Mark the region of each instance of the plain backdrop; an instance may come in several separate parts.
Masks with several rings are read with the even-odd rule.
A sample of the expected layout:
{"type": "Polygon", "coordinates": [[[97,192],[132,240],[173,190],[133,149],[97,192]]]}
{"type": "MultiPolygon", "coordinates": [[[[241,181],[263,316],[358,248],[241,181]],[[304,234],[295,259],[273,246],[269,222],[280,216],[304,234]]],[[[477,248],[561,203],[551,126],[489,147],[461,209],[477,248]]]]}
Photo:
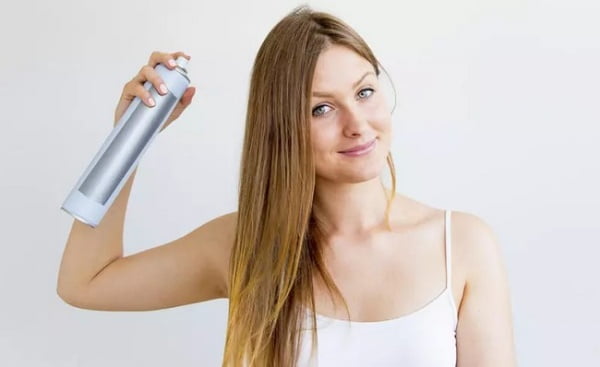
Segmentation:
{"type": "MultiPolygon", "coordinates": [[[[1,107],[0,154],[0,247],[0,366],[106,367],[153,366],[221,366],[228,303],[225,299],[151,312],[101,312],[77,309],[63,302],[56,294],[56,279],[62,253],[73,219],[59,207],[112,128],[114,109],[124,84],[135,75],[153,51],[184,51],[192,56],[188,71],[197,90],[194,102],[181,118],[159,135],[141,161],[129,203],[125,228],[125,254],[130,254],[171,241],[216,216],[236,209],[238,172],[250,73],[255,54],[268,31],[300,2],[267,0],[243,1],[2,1],[0,16],[0,103],[1,107]]],[[[393,152],[398,174],[398,191],[436,207],[475,213],[491,225],[499,239],[510,282],[519,366],[600,366],[600,275],[599,114],[600,80],[600,4],[596,1],[504,1],[370,1],[312,1],[312,8],[333,12],[355,28],[368,42],[395,82],[398,104],[394,114],[393,152]]]]}

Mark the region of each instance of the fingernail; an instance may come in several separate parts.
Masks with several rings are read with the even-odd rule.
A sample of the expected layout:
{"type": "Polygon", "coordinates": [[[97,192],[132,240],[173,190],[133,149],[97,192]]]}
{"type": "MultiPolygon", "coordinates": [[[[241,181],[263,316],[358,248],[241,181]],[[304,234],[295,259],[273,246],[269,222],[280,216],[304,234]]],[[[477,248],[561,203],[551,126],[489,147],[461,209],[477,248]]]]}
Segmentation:
{"type": "Polygon", "coordinates": [[[153,98],[151,97],[149,97],[148,100],[147,100],[150,105],[153,106],[155,105],[155,102],[153,98]]]}
{"type": "Polygon", "coordinates": [[[176,67],[176,63],[173,59],[169,59],[168,62],[169,65],[174,67],[175,65],[176,67]]]}
{"type": "Polygon", "coordinates": [[[168,89],[167,91],[167,88],[165,84],[160,84],[159,86],[159,90],[163,93],[167,93],[168,89]]]}

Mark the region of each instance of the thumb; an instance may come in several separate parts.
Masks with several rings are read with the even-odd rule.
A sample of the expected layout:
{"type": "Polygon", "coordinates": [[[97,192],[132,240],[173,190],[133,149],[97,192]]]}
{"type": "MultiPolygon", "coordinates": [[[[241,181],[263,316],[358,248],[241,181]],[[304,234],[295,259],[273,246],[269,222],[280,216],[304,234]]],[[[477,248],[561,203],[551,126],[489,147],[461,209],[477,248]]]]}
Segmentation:
{"type": "Polygon", "coordinates": [[[195,87],[188,87],[182,96],[179,103],[185,106],[189,105],[191,102],[195,93],[196,89],[195,87]]]}

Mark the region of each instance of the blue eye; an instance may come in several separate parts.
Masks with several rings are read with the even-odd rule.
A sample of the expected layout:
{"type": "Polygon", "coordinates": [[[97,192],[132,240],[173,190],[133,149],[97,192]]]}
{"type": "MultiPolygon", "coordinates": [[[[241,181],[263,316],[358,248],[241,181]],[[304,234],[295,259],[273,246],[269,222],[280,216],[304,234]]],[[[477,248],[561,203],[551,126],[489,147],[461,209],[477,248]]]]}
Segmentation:
{"type": "Polygon", "coordinates": [[[315,107],[312,111],[313,116],[317,117],[321,116],[327,112],[328,111],[324,111],[321,109],[328,107],[326,108],[330,107],[326,105],[322,105],[315,107]],[[320,111],[322,112],[319,112],[320,111]]]}
{"type": "MultiPolygon", "coordinates": [[[[312,110],[312,114],[314,117],[318,117],[322,116],[328,112],[329,111],[324,109],[328,108],[330,109],[330,107],[326,105],[325,105],[319,105],[312,110]]],[[[361,90],[360,90],[358,94],[359,98],[361,99],[365,99],[370,97],[375,91],[374,89],[370,88],[365,88],[361,90]]]]}
{"type": "Polygon", "coordinates": [[[364,88],[358,93],[359,97],[364,98],[366,98],[370,96],[374,93],[374,89],[370,88],[364,88]],[[363,92],[365,92],[366,91],[370,91],[370,93],[368,95],[364,95],[363,92]],[[362,97],[361,95],[362,94],[362,97]]]}

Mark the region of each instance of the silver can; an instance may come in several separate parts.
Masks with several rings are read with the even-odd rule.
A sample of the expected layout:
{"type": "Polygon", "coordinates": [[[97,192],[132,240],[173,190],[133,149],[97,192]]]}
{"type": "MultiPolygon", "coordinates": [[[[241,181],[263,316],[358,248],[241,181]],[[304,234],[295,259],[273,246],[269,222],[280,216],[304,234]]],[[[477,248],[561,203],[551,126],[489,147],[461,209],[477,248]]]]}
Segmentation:
{"type": "Polygon", "coordinates": [[[190,83],[186,68],[188,59],[180,55],[176,61],[177,66],[172,70],[159,63],[155,68],[169,90],[167,94],[161,96],[152,85],[150,81],[144,82],[144,88],[149,91],[155,102],[153,107],[147,106],[136,96],[104,142],[63,203],[61,208],[78,220],[94,228],[98,225],[137,166],[140,159],[153,140],[158,134],[184,93],[190,83]]]}

